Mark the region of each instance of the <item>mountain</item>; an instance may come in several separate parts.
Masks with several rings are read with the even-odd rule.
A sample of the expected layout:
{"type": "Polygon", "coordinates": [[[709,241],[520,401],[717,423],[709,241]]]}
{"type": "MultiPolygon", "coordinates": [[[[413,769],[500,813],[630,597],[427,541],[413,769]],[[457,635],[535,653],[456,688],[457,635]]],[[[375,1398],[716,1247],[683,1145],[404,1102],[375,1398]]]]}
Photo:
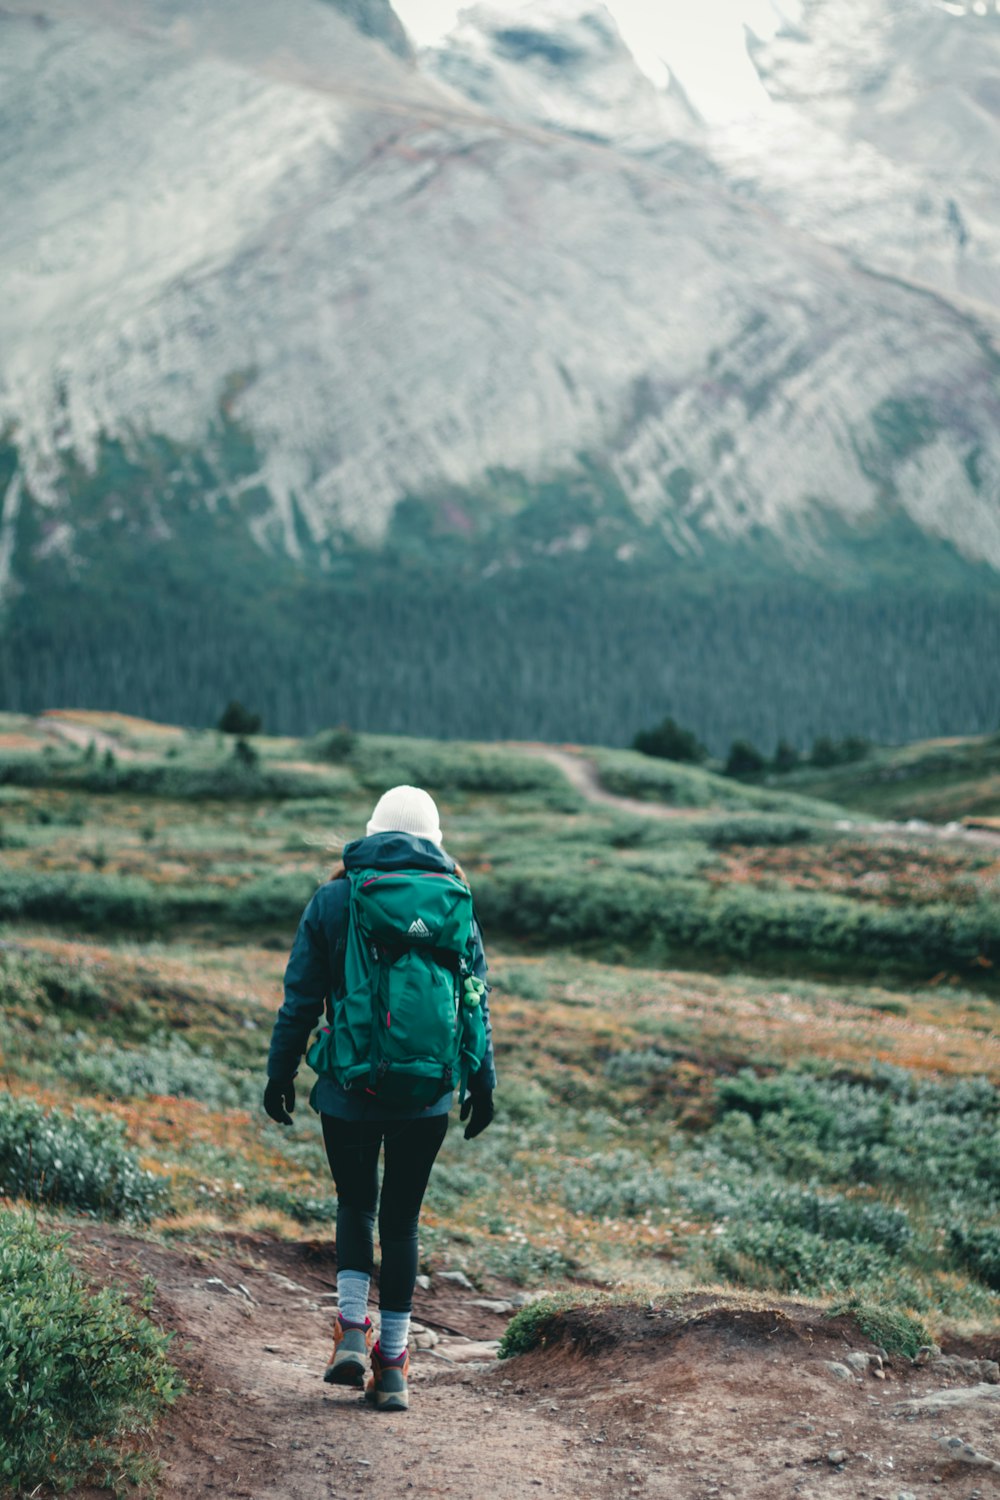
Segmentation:
{"type": "Polygon", "coordinates": [[[789,222],[849,250],[869,265],[936,289],[968,307],[1000,305],[1000,211],[996,167],[1000,145],[1000,15],[995,8],[958,2],[899,5],[887,0],[869,0],[863,7],[846,0],[806,0],[795,27],[785,27],[769,44],[751,41],[751,52],[763,82],[776,105],[772,115],[715,132],[710,150],[742,192],[752,192],[789,222]]]}
{"type": "MultiPolygon", "coordinates": [[[[7,290],[2,319],[0,582],[6,602],[0,688],[9,707],[72,698],[197,720],[238,690],[289,729],[341,717],[370,726],[435,732],[464,713],[463,733],[622,738],[668,706],[717,743],[738,732],[770,737],[848,729],[886,735],[989,726],[996,686],[967,663],[968,630],[987,643],[1000,633],[1000,360],[994,309],[886,269],[783,218],[761,188],[733,186],[707,132],[679,93],[659,94],[633,64],[604,9],[548,3],[512,27],[494,7],[473,10],[438,57],[416,65],[383,6],[344,14],[320,0],[213,4],[14,2],[3,10],[0,264],[7,290]]],[[[778,48],[767,66],[795,78],[778,48]]]]}

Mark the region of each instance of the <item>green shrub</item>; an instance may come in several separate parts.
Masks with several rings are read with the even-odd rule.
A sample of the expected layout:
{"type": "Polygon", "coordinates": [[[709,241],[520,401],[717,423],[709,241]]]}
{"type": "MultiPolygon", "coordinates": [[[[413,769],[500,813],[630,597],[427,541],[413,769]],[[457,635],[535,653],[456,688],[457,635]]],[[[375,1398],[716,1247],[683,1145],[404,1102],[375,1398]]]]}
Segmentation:
{"type": "Polygon", "coordinates": [[[932,1342],[930,1331],[921,1319],[911,1312],[878,1303],[852,1298],[848,1301],[831,1307],[827,1315],[832,1318],[847,1315],[853,1318],[863,1335],[874,1344],[892,1354],[913,1358],[920,1348],[932,1342]]]}
{"type": "Polygon", "coordinates": [[[553,1295],[538,1298],[520,1309],[507,1324],[500,1342],[498,1357],[504,1359],[528,1352],[537,1347],[543,1347],[553,1332],[557,1329],[560,1316],[569,1308],[579,1304],[579,1296],[568,1293],[561,1295],[553,1295]]]}
{"type": "Polygon", "coordinates": [[[545,975],[528,966],[510,967],[505,966],[501,973],[491,977],[494,983],[507,994],[530,1000],[545,1000],[549,992],[549,985],[545,975]]]}
{"type": "Polygon", "coordinates": [[[227,916],[239,925],[253,927],[270,923],[286,925],[293,930],[303,910],[316,889],[316,883],[309,875],[295,874],[289,875],[271,874],[249,882],[237,889],[229,899],[227,916]]]}
{"type": "Polygon", "coordinates": [[[102,1485],[110,1482],[110,1472],[137,1482],[150,1468],[127,1445],[128,1434],[146,1431],[151,1421],[182,1392],[182,1384],[166,1356],[168,1337],[132,1309],[120,1290],[91,1290],[82,1283],[62,1250],[63,1240],[44,1234],[27,1214],[0,1211],[0,1460],[0,1488],[9,1493],[35,1492],[37,1486],[65,1489],[88,1479],[102,1485]]]}
{"type": "Polygon", "coordinates": [[[957,1260],[993,1290],[1000,1291],[1000,1227],[970,1228],[954,1225],[949,1230],[948,1239],[949,1247],[957,1260]]]}
{"type": "Polygon", "coordinates": [[[741,960],[764,960],[772,965],[789,954],[811,962],[850,965],[877,963],[921,971],[978,967],[980,959],[1000,960],[1000,903],[984,901],[963,908],[932,904],[918,908],[884,907],[816,893],[772,892],[741,885],[712,889],[700,881],[623,869],[565,873],[534,867],[499,870],[476,876],[477,903],[488,931],[550,943],[613,942],[661,959],[694,949],[741,960]]]}
{"type": "Polygon", "coordinates": [[[604,1072],[609,1081],[616,1083],[645,1083],[656,1077],[669,1073],[676,1068],[675,1054],[662,1052],[654,1048],[640,1049],[625,1049],[611,1056],[605,1063],[604,1072]]]}
{"type": "Polygon", "coordinates": [[[446,742],[394,737],[360,736],[352,755],[352,763],[363,786],[375,790],[398,784],[417,784],[439,794],[462,791],[490,794],[517,794],[536,791],[554,794],[568,812],[579,806],[582,799],[570,788],[561,770],[543,759],[510,750],[495,749],[461,741],[446,742]]]}
{"type": "Polygon", "coordinates": [[[891,1257],[882,1247],[829,1238],[801,1227],[777,1221],[751,1220],[730,1225],[712,1245],[712,1264],[721,1276],[752,1287],[770,1287],[809,1294],[827,1293],[886,1279],[892,1268],[891,1257]]]}
{"type": "Polygon", "coordinates": [[[716,1097],[721,1118],[711,1134],[715,1146],[758,1170],[766,1165],[787,1175],[827,1181],[909,1188],[946,1197],[960,1186],[974,1187],[984,1207],[1000,1193],[1000,1092],[985,1079],[963,1079],[947,1085],[917,1078],[900,1069],[881,1067],[869,1083],[816,1078],[795,1070],[760,1079],[749,1070],[717,1084],[716,1097]]]}
{"type": "Polygon", "coordinates": [[[305,746],[306,753],[318,760],[333,763],[342,763],[350,759],[357,745],[357,735],[345,725],[319,732],[305,746]]]}
{"type": "Polygon", "coordinates": [[[17,871],[0,872],[0,919],[12,920],[19,917],[52,922],[77,922],[88,928],[115,926],[146,930],[154,928],[165,913],[162,895],[144,881],[131,877],[61,874],[41,874],[17,871]]]}
{"type": "Polygon", "coordinates": [[[104,1216],[147,1221],[166,1207],[168,1196],[167,1184],[140,1166],[133,1152],[125,1145],[123,1125],[112,1118],[79,1107],[68,1114],[57,1108],[47,1112],[33,1100],[0,1093],[0,1192],[12,1197],[24,1197],[104,1216]]]}
{"type": "Polygon", "coordinates": [[[289,1190],[266,1186],[255,1192],[253,1201],[260,1206],[282,1212],[303,1225],[332,1224],[336,1221],[337,1201],[335,1196],[321,1198],[305,1196],[289,1190]]]}
{"type": "Polygon", "coordinates": [[[69,1040],[57,1063],[58,1072],[87,1090],[114,1098],[131,1098],[157,1095],[194,1099],[211,1109],[255,1108],[259,1102],[260,1086],[257,1079],[227,1068],[206,1051],[196,1052],[181,1036],[151,1035],[140,1048],[105,1045],[92,1052],[83,1052],[69,1040]]]}
{"type": "Polygon", "coordinates": [[[562,1165],[554,1175],[550,1186],[556,1188],[569,1211],[593,1217],[637,1216],[668,1205],[673,1197],[671,1180],[637,1152],[622,1150],[589,1156],[580,1164],[562,1165]]]}
{"type": "Polygon", "coordinates": [[[828,830],[822,824],[776,815],[744,815],[704,822],[699,820],[693,832],[712,847],[725,847],[731,845],[764,846],[781,846],[810,842],[823,836],[828,830]]]}

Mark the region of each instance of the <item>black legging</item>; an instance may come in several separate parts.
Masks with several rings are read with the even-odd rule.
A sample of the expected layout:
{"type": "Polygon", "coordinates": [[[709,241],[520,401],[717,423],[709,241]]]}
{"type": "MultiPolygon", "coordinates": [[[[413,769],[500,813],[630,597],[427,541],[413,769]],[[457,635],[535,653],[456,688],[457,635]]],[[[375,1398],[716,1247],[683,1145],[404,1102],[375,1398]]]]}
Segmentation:
{"type": "Polygon", "coordinates": [[[409,1312],[418,1268],[418,1219],[430,1172],[448,1128],[448,1114],[394,1122],[372,1120],[349,1121],[322,1114],[324,1142],[338,1198],[336,1229],[338,1269],[372,1274],[374,1253],[373,1234],[377,1207],[381,1251],[380,1306],[384,1311],[409,1312]],[[384,1140],[385,1155],[381,1199],[378,1182],[378,1158],[384,1140]]]}

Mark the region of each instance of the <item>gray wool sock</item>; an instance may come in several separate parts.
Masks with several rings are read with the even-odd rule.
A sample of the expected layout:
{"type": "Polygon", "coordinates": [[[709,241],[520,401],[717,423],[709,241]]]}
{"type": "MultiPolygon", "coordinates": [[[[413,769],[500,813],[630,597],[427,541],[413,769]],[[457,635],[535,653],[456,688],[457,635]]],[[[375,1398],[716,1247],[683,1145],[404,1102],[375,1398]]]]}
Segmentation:
{"type": "Polygon", "coordinates": [[[398,1358],[406,1350],[410,1321],[410,1313],[381,1310],[380,1317],[379,1350],[389,1360],[398,1358]]]}
{"type": "Polygon", "coordinates": [[[350,1270],[337,1272],[337,1286],[340,1314],[343,1321],[358,1325],[364,1325],[367,1315],[367,1306],[370,1283],[370,1278],[367,1274],[350,1270]]]}

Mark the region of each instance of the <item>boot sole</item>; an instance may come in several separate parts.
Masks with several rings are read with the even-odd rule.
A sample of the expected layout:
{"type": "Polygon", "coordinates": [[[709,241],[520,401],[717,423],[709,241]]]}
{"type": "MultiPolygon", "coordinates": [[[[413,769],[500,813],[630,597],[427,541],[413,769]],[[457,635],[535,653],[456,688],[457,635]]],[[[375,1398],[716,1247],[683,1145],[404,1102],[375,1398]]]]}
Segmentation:
{"type": "Polygon", "coordinates": [[[324,1373],[323,1379],[325,1383],[360,1388],[364,1388],[366,1368],[364,1363],[350,1356],[330,1365],[324,1373]]]}
{"type": "Polygon", "coordinates": [[[409,1406],[408,1392],[381,1393],[377,1392],[368,1396],[369,1401],[373,1404],[377,1411],[386,1412],[394,1412],[407,1411],[409,1406]]]}

